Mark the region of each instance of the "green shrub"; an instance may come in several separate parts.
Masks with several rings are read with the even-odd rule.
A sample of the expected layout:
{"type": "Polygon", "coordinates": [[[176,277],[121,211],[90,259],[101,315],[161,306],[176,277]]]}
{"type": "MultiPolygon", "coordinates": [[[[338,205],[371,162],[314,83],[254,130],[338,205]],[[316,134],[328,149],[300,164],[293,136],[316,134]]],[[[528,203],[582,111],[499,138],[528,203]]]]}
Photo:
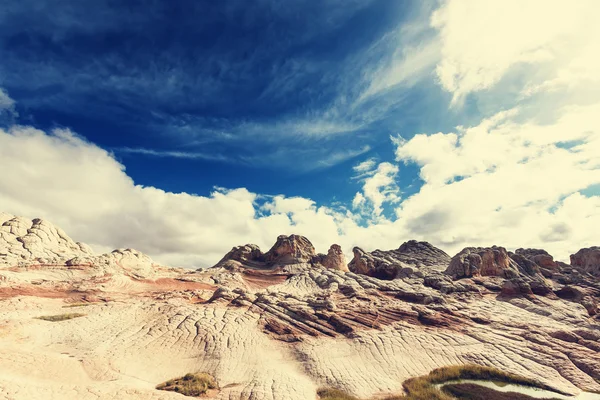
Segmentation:
{"type": "MultiPolygon", "coordinates": [[[[548,390],[552,390],[552,388],[530,379],[519,376],[515,374],[505,372],[495,368],[485,367],[473,364],[468,365],[450,366],[436,369],[426,375],[409,379],[403,383],[403,388],[407,394],[387,397],[384,400],[453,400],[457,399],[449,393],[451,391],[443,392],[435,386],[448,381],[464,379],[501,381],[502,382],[536,387],[548,390]]],[[[358,400],[357,398],[337,389],[329,388],[318,389],[319,400],[358,400]]],[[[489,389],[481,389],[475,388],[481,392],[474,395],[475,396],[485,392],[488,397],[492,392],[498,394],[497,399],[507,399],[506,394],[489,389]]],[[[485,398],[487,400],[494,400],[493,396],[485,398]]],[[[524,400],[530,396],[518,397],[524,400]]],[[[474,389],[470,388],[468,389],[474,392],[474,389]]]]}
{"type": "Polygon", "coordinates": [[[485,367],[473,364],[452,366],[435,369],[427,375],[409,379],[402,384],[407,394],[403,396],[394,396],[386,398],[386,400],[453,400],[454,397],[437,389],[434,385],[454,380],[467,379],[492,380],[528,386],[538,387],[544,389],[552,389],[547,386],[530,379],[489,367],[485,367]]]}
{"type": "Polygon", "coordinates": [[[37,319],[46,320],[44,321],[58,322],[75,318],[84,316],[87,314],[77,313],[67,313],[65,314],[54,315],[48,316],[43,316],[37,317],[37,319]]]}
{"type": "Polygon", "coordinates": [[[359,400],[359,399],[344,392],[338,389],[332,388],[322,388],[317,391],[320,400],[359,400]]]}
{"type": "Polygon", "coordinates": [[[205,394],[210,389],[214,389],[218,388],[216,381],[213,377],[205,373],[189,373],[182,377],[170,380],[156,386],[156,389],[160,390],[173,391],[188,396],[196,397],[205,394]]]}
{"type": "Polygon", "coordinates": [[[88,306],[92,304],[90,303],[86,303],[80,302],[78,303],[73,303],[66,305],[62,306],[62,308],[66,308],[81,307],[88,306]]]}
{"type": "MultiPolygon", "coordinates": [[[[535,400],[536,398],[525,394],[510,392],[502,392],[475,384],[451,384],[443,386],[443,391],[453,396],[458,399],[471,400],[535,400]]],[[[557,399],[546,398],[544,399],[537,399],[540,400],[559,400],[557,399]]]]}

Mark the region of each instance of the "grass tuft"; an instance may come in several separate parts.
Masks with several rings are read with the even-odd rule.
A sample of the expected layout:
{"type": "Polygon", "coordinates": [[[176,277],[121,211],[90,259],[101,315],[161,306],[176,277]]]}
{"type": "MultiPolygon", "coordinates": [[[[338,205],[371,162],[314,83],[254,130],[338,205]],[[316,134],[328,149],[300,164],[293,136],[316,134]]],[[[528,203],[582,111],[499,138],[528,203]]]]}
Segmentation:
{"type": "MultiPolygon", "coordinates": [[[[536,398],[525,394],[512,392],[502,392],[478,385],[474,384],[452,384],[444,386],[443,390],[457,399],[472,400],[535,400],[536,398]]],[[[537,400],[557,400],[559,399],[545,398],[537,400]]]]}
{"type": "Polygon", "coordinates": [[[204,373],[189,373],[184,376],[179,378],[169,380],[156,386],[156,389],[160,390],[173,391],[182,394],[182,395],[196,397],[207,393],[209,389],[217,389],[218,387],[215,379],[211,375],[204,373]]]}
{"type": "Polygon", "coordinates": [[[62,308],[66,308],[81,307],[88,306],[92,304],[90,303],[85,303],[81,302],[79,303],[73,303],[66,305],[62,306],[62,308]]]}
{"type": "MultiPolygon", "coordinates": [[[[536,381],[513,374],[502,371],[498,369],[471,364],[469,365],[452,366],[435,369],[427,375],[406,380],[403,384],[404,389],[407,394],[387,397],[384,400],[455,400],[456,398],[449,393],[439,390],[435,385],[454,380],[466,379],[483,380],[491,380],[536,387],[548,390],[552,389],[536,381]]],[[[346,393],[338,389],[328,388],[323,388],[318,390],[319,400],[358,400],[357,398],[346,393]]],[[[485,400],[493,400],[495,397],[490,397],[485,400]]],[[[525,399],[528,397],[522,397],[519,399],[525,399]]],[[[505,398],[500,395],[499,399],[505,398]]],[[[501,393],[496,391],[491,391],[495,393],[501,393]]],[[[478,397],[469,397],[474,399],[478,397]]],[[[486,395],[491,395],[486,392],[486,395]]]]}
{"type": "Polygon", "coordinates": [[[490,380],[535,387],[550,390],[553,389],[536,381],[514,374],[505,372],[495,368],[481,366],[473,364],[452,366],[435,369],[427,375],[409,379],[402,384],[407,394],[403,396],[392,396],[385,400],[453,400],[454,397],[437,389],[434,385],[443,383],[448,381],[464,379],[483,380],[490,380]]]}
{"type": "Polygon", "coordinates": [[[332,388],[322,388],[317,391],[320,400],[359,400],[359,399],[342,391],[338,389],[332,388]]]}
{"type": "Polygon", "coordinates": [[[87,314],[77,313],[67,313],[65,314],[54,315],[46,316],[41,316],[36,318],[38,319],[53,322],[58,322],[72,319],[84,316],[87,314]]]}

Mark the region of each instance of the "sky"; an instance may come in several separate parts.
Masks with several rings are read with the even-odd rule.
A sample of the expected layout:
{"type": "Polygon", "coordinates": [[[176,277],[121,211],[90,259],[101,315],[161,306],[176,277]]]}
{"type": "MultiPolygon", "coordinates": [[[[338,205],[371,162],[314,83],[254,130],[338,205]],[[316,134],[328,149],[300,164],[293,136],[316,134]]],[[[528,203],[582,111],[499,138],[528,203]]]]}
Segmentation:
{"type": "Polygon", "coordinates": [[[600,244],[600,52],[600,27],[595,21],[600,5],[596,0],[558,1],[536,0],[478,1],[313,0],[201,1],[133,0],[63,1],[7,0],[0,8],[0,210],[16,215],[46,218],[98,252],[130,247],[143,251],[162,264],[195,268],[213,266],[231,247],[253,242],[266,251],[281,233],[306,235],[321,253],[333,243],[340,244],[349,260],[355,245],[367,250],[396,248],[409,239],[426,240],[453,255],[465,247],[500,245],[512,250],[521,247],[543,248],[564,262],[578,249],[600,244]]]}

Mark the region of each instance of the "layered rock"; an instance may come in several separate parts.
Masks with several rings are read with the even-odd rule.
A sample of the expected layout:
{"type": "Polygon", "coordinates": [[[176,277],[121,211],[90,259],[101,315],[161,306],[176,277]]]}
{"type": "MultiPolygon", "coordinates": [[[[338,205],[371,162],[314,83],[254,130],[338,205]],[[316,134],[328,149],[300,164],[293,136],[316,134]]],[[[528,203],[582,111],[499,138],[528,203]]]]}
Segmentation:
{"type": "Polygon", "coordinates": [[[592,246],[594,247],[580,249],[578,252],[570,256],[571,265],[581,270],[591,274],[597,277],[600,277],[600,246],[592,246]]]}
{"type": "Polygon", "coordinates": [[[283,235],[278,236],[276,243],[272,247],[264,256],[265,262],[270,265],[278,264],[279,265],[305,263],[311,262],[316,253],[313,245],[306,237],[294,234],[289,236],[283,235]]]}
{"type": "Polygon", "coordinates": [[[32,220],[24,217],[19,217],[6,213],[0,213],[0,266],[64,265],[69,267],[84,266],[103,269],[107,272],[122,272],[131,273],[140,277],[152,276],[155,265],[150,257],[134,249],[118,249],[108,253],[99,255],[95,254],[89,246],[83,243],[74,241],[64,231],[45,220],[37,218],[32,220]]]}
{"type": "MultiPolygon", "coordinates": [[[[351,273],[343,270],[345,259],[340,247],[333,244],[327,254],[316,254],[308,238],[282,235],[267,254],[254,245],[234,247],[218,265],[238,267],[174,272],[156,267],[154,279],[138,279],[136,267],[152,260],[130,248],[99,256],[81,255],[55,267],[0,268],[0,318],[3,322],[0,337],[0,385],[9,398],[146,399],[177,398],[178,394],[156,393],[153,385],[198,368],[218,378],[221,388],[219,399],[294,400],[313,398],[324,381],[360,398],[401,394],[403,381],[442,366],[471,363],[495,367],[533,379],[567,393],[600,390],[599,319],[594,315],[600,294],[599,280],[578,267],[563,266],[542,250],[520,249],[513,254],[501,248],[469,248],[453,258],[425,242],[407,242],[395,250],[366,252],[356,248],[351,273]],[[64,304],[77,306],[80,301],[88,302],[80,318],[54,324],[34,317],[65,313],[64,304]],[[85,268],[86,263],[100,265],[105,262],[132,273],[114,276],[112,285],[103,268],[85,268]],[[451,264],[464,280],[446,274],[451,264]],[[19,282],[28,282],[28,287],[16,291],[19,282]]],[[[13,222],[6,229],[25,235],[21,222],[13,222]]]]}
{"type": "Polygon", "coordinates": [[[494,246],[490,248],[474,247],[468,247],[464,249],[452,258],[448,267],[445,273],[456,279],[478,276],[497,276],[505,278],[514,278],[518,276],[518,267],[514,261],[510,258],[505,248],[494,246]]]}
{"type": "Polygon", "coordinates": [[[36,263],[43,264],[63,264],[68,260],[75,257],[86,257],[94,255],[92,251],[86,244],[73,241],[66,233],[49,222],[41,219],[29,219],[5,213],[0,213],[0,264],[12,265],[36,263]]]}
{"type": "Polygon", "coordinates": [[[279,268],[283,272],[297,272],[308,267],[321,267],[343,271],[348,271],[345,258],[341,247],[336,244],[332,245],[326,254],[316,254],[313,245],[306,237],[294,234],[289,236],[280,235],[275,243],[267,253],[263,253],[257,245],[250,244],[235,247],[222,258],[213,268],[224,268],[230,270],[240,270],[265,269],[275,270],[279,268]]]}
{"type": "Polygon", "coordinates": [[[412,240],[402,244],[398,249],[386,251],[376,250],[372,252],[366,252],[358,247],[353,248],[354,257],[348,266],[350,271],[383,279],[393,279],[397,277],[410,276],[414,274],[418,276],[423,276],[422,269],[430,271],[432,270],[443,271],[447,266],[450,261],[450,257],[443,251],[426,242],[420,242],[412,240]]]}
{"type": "Polygon", "coordinates": [[[217,266],[228,264],[232,261],[237,262],[243,265],[251,266],[255,264],[260,267],[265,263],[264,255],[258,246],[253,244],[248,244],[241,246],[236,246],[223,257],[216,265],[217,266]]]}
{"type": "Polygon", "coordinates": [[[142,278],[148,277],[152,276],[156,265],[152,259],[147,255],[134,249],[117,249],[105,254],[94,256],[76,257],[65,262],[66,266],[80,266],[103,267],[109,268],[112,267],[117,267],[123,271],[132,273],[142,278]]]}
{"type": "Polygon", "coordinates": [[[342,250],[340,246],[334,243],[329,249],[327,255],[318,255],[315,257],[313,257],[313,262],[318,263],[329,269],[332,269],[342,271],[348,271],[348,268],[346,264],[346,260],[342,250]]]}

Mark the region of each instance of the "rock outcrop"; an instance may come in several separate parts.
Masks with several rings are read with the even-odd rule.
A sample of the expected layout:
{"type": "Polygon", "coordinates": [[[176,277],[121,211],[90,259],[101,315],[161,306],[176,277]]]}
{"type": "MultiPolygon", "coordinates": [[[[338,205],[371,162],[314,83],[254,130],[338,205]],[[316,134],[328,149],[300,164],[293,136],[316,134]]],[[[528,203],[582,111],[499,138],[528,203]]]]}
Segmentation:
{"type": "Polygon", "coordinates": [[[314,246],[306,237],[294,234],[288,236],[284,235],[280,235],[275,243],[267,253],[263,253],[257,245],[250,244],[235,247],[222,258],[213,268],[218,268],[222,267],[230,270],[243,269],[284,269],[287,271],[294,271],[308,267],[321,267],[344,271],[348,271],[345,258],[342,250],[340,246],[336,244],[332,245],[327,254],[316,254],[314,246]]]}
{"type": "Polygon", "coordinates": [[[325,268],[332,269],[342,271],[349,271],[349,270],[346,264],[346,260],[341,247],[337,244],[333,244],[329,249],[327,255],[317,255],[317,257],[313,257],[313,262],[322,264],[325,268]]]}
{"type": "Polygon", "coordinates": [[[350,271],[383,279],[393,279],[397,277],[414,275],[423,277],[423,270],[434,270],[443,271],[447,266],[450,261],[450,257],[443,251],[426,242],[420,242],[412,240],[402,244],[398,249],[386,251],[376,250],[372,252],[366,252],[358,247],[353,248],[354,257],[348,266],[350,271]]]}
{"type": "Polygon", "coordinates": [[[266,254],[255,245],[236,246],[212,269],[189,271],[154,266],[150,257],[129,248],[97,256],[45,222],[5,216],[0,231],[0,253],[17,255],[17,262],[0,265],[0,392],[9,398],[136,399],[174,399],[181,395],[153,390],[155,384],[200,368],[220,381],[219,399],[300,400],[316,398],[317,388],[325,382],[361,398],[399,394],[405,380],[443,366],[472,363],[499,368],[540,382],[565,393],[576,394],[581,390],[600,391],[600,352],[599,279],[585,270],[593,267],[593,252],[581,251],[573,266],[557,262],[543,250],[519,249],[512,253],[500,247],[465,249],[452,258],[426,242],[408,241],[395,250],[366,252],[357,247],[348,272],[341,247],[333,244],[326,254],[317,254],[309,239],[297,235],[281,236],[266,254]],[[56,323],[35,318],[60,315],[77,311],[77,318],[56,323]],[[46,266],[38,260],[56,260],[63,262],[46,266]],[[40,238],[21,240],[28,235],[40,238]]]}
{"type": "Polygon", "coordinates": [[[467,247],[453,257],[445,273],[456,279],[478,276],[497,276],[505,278],[514,278],[518,276],[518,267],[510,258],[505,248],[494,246],[490,248],[474,247],[467,247]]]}
{"type": "Polygon", "coordinates": [[[280,235],[275,243],[267,253],[263,253],[257,245],[249,244],[235,247],[222,258],[213,268],[217,267],[234,268],[239,267],[263,269],[298,264],[310,264],[316,256],[314,247],[310,241],[305,237],[298,235],[280,235]]]}
{"type": "Polygon", "coordinates": [[[280,235],[273,246],[265,255],[265,262],[270,265],[283,265],[290,264],[307,263],[311,262],[316,253],[313,245],[306,237],[294,234],[288,236],[284,235],[280,235]]]}
{"type": "Polygon", "coordinates": [[[0,213],[0,266],[30,266],[34,265],[49,266],[64,265],[70,267],[83,266],[104,269],[107,273],[118,272],[131,273],[140,277],[152,276],[155,264],[150,257],[134,249],[118,249],[109,253],[98,255],[86,244],[72,240],[64,231],[45,220],[37,218],[32,220],[22,217],[18,217],[5,213],[0,213]]]}
{"type": "Polygon", "coordinates": [[[49,222],[41,219],[29,219],[5,213],[0,213],[0,264],[13,265],[37,263],[42,264],[64,264],[67,260],[77,257],[86,257],[94,255],[92,251],[86,244],[73,241],[66,233],[49,222]]]}
{"type": "Polygon", "coordinates": [[[600,246],[592,246],[594,247],[580,249],[578,252],[570,256],[571,266],[575,267],[583,271],[593,275],[600,278],[600,246]]]}

